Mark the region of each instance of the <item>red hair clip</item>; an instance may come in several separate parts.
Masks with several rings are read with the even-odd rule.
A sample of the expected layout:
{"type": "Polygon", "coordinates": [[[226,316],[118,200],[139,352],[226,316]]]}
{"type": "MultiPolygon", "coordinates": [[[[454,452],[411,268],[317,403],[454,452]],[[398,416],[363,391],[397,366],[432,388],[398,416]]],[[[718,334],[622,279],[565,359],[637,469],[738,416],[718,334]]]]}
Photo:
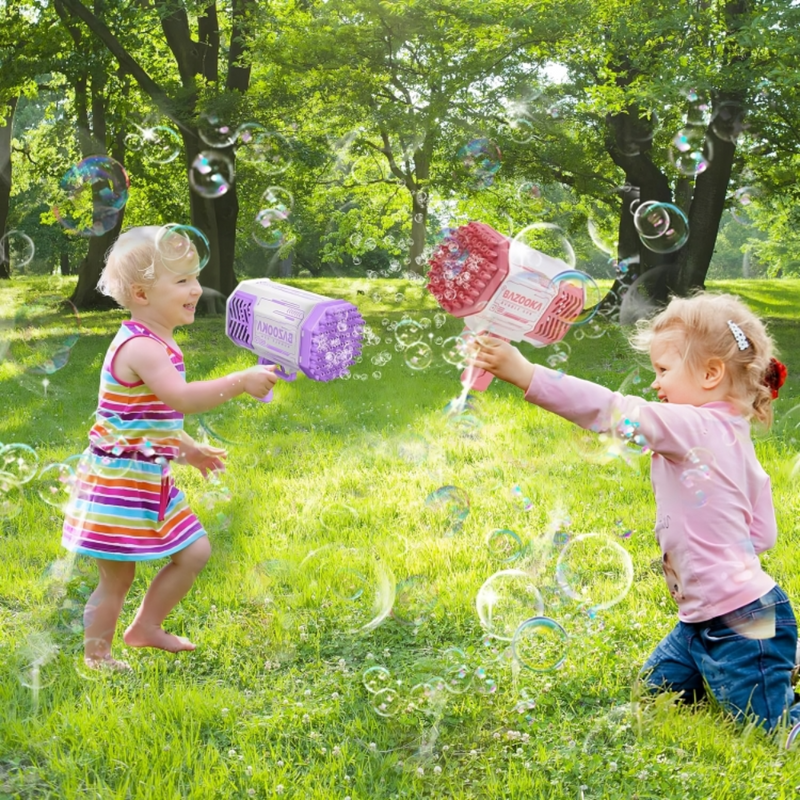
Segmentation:
{"type": "Polygon", "coordinates": [[[788,371],[785,365],[773,357],[771,358],[765,374],[764,383],[771,391],[772,399],[777,399],[779,394],[779,389],[783,386],[787,376],[788,371]]]}

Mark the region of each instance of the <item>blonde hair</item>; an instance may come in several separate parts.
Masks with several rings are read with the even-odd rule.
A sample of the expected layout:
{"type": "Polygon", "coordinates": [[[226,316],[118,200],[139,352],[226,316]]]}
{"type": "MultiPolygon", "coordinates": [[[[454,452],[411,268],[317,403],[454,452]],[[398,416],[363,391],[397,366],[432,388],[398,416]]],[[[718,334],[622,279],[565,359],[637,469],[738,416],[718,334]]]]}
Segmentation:
{"type": "Polygon", "coordinates": [[[142,226],[132,228],[120,235],[107,254],[106,263],[96,288],[103,294],[111,297],[122,307],[129,307],[131,296],[131,288],[135,283],[150,287],[156,282],[155,262],[156,252],[156,236],[160,229],[160,226],[142,226]]]}
{"type": "Polygon", "coordinates": [[[747,420],[754,418],[768,428],[772,421],[772,394],[765,382],[765,375],[775,350],[774,343],[763,322],[738,298],[732,295],[701,292],[688,298],[673,297],[667,306],[652,319],[639,321],[630,342],[635,350],[649,352],[652,341],[658,334],[673,332],[684,333],[685,349],[683,359],[689,369],[700,372],[710,359],[717,358],[724,362],[730,382],[730,401],[747,420]],[[739,328],[746,338],[748,347],[739,349],[737,337],[729,325],[729,321],[739,328]]]}

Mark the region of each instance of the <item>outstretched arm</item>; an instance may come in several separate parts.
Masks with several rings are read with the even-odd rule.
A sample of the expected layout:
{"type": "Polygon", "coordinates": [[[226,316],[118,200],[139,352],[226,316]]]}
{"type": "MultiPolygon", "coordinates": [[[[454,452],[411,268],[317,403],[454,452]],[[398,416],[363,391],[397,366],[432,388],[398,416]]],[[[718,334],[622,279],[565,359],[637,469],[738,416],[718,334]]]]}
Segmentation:
{"type": "Polygon", "coordinates": [[[114,364],[115,373],[123,378],[133,376],[134,380],[141,380],[163,402],[177,411],[186,414],[206,412],[239,395],[246,393],[256,398],[263,398],[272,388],[277,380],[274,366],[256,366],[212,380],[187,382],[175,368],[161,344],[147,337],[138,337],[130,340],[119,351],[114,364]]]}

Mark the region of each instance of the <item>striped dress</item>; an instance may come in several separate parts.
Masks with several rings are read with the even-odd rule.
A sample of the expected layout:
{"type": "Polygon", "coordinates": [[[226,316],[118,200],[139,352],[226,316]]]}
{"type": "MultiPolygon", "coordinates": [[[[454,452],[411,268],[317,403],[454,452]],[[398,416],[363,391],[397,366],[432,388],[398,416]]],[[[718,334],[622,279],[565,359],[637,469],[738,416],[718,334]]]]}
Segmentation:
{"type": "Polygon", "coordinates": [[[148,337],[161,344],[178,372],[184,375],[183,355],[139,323],[132,320],[123,323],[107,352],[102,369],[96,421],[89,434],[90,444],[80,460],[73,490],[66,511],[61,544],[70,551],[98,558],[119,561],[141,561],[164,557],[181,550],[206,533],[189,506],[183,493],[174,486],[169,463],[179,455],[183,416],[159,400],[143,382],[125,383],[116,378],[113,370],[115,357],[120,347],[133,338],[148,337]]]}

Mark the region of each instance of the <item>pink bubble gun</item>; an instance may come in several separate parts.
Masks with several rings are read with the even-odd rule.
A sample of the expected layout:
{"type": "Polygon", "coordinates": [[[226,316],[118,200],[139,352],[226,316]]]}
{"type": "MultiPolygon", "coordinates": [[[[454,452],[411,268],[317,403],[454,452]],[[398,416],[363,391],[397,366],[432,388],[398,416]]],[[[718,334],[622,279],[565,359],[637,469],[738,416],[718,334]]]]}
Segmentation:
{"type": "MultiPolygon", "coordinates": [[[[585,292],[583,286],[567,279],[572,270],[566,263],[539,252],[518,241],[508,239],[486,224],[471,222],[450,232],[434,253],[430,261],[428,288],[442,308],[453,316],[465,319],[465,332],[485,333],[507,341],[527,341],[539,348],[562,339],[584,308],[585,292]]],[[[462,382],[477,390],[485,390],[494,376],[483,370],[468,368],[462,375],[462,382]]]]}
{"type": "MultiPolygon", "coordinates": [[[[258,354],[258,364],[278,364],[277,374],[288,381],[294,381],[299,370],[313,380],[326,382],[344,376],[361,353],[364,319],[353,304],[264,279],[242,281],[228,299],[226,307],[226,334],[236,344],[258,354]]],[[[268,402],[273,398],[271,390],[263,401],[268,402]]]]}

